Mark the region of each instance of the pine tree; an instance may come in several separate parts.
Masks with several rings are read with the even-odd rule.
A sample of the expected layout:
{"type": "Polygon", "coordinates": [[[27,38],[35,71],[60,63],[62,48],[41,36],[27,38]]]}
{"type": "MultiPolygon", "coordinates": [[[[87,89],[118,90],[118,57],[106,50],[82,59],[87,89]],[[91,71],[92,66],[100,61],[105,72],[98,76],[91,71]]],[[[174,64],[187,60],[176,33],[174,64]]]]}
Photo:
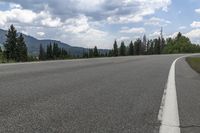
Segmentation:
{"type": "Polygon", "coordinates": [[[93,49],[89,49],[89,58],[95,57],[94,56],[94,54],[93,49]]]}
{"type": "Polygon", "coordinates": [[[47,52],[46,57],[47,55],[47,59],[53,59],[53,53],[52,46],[51,42],[48,46],[47,44],[47,50],[46,50],[47,52]]]}
{"type": "Polygon", "coordinates": [[[138,55],[142,54],[141,53],[141,47],[142,41],[139,39],[137,39],[134,43],[135,50],[135,54],[138,55]]]}
{"type": "Polygon", "coordinates": [[[183,33],[179,32],[176,37],[175,40],[177,40],[181,38],[182,34],[183,33]]]}
{"type": "Polygon", "coordinates": [[[146,53],[149,54],[150,54],[150,41],[148,39],[147,44],[146,53]]]}
{"type": "Polygon", "coordinates": [[[68,53],[65,49],[64,50],[63,48],[64,56],[66,57],[71,55],[69,54],[68,53]]]}
{"type": "Polygon", "coordinates": [[[16,60],[17,62],[22,61],[22,62],[27,61],[28,56],[27,53],[27,47],[25,43],[24,38],[22,34],[19,34],[21,35],[17,38],[16,53],[16,60]]]}
{"type": "Polygon", "coordinates": [[[45,60],[46,59],[46,55],[43,47],[41,43],[40,45],[39,56],[39,60],[45,60]]]}
{"type": "Polygon", "coordinates": [[[11,24],[9,31],[8,29],[8,33],[6,35],[6,41],[4,45],[5,49],[5,54],[4,54],[7,60],[7,61],[12,60],[16,60],[17,55],[16,54],[17,37],[17,32],[14,26],[12,25],[11,24]]]}
{"type": "Polygon", "coordinates": [[[59,49],[61,50],[60,57],[63,59],[67,58],[69,55],[67,51],[63,48],[59,49]]]}
{"type": "Polygon", "coordinates": [[[109,50],[108,55],[109,57],[113,56],[113,50],[109,50]]]}
{"type": "Polygon", "coordinates": [[[132,40],[129,45],[129,55],[134,55],[134,46],[132,40]]]}
{"type": "Polygon", "coordinates": [[[116,39],[113,46],[113,54],[114,56],[118,56],[118,47],[116,39]]]}
{"type": "Polygon", "coordinates": [[[161,52],[162,54],[165,46],[165,40],[166,39],[162,38],[161,43],[161,52]]]}
{"type": "Polygon", "coordinates": [[[98,57],[99,55],[99,53],[96,45],[94,48],[94,57],[98,57]]]}
{"type": "Polygon", "coordinates": [[[56,43],[54,43],[53,46],[53,58],[56,59],[59,57],[59,52],[60,54],[58,44],[56,43]]]}
{"type": "Polygon", "coordinates": [[[126,47],[123,40],[121,43],[120,50],[120,54],[121,56],[125,56],[126,54],[126,47]]]}
{"type": "Polygon", "coordinates": [[[149,54],[154,54],[154,42],[155,41],[151,40],[149,42],[150,47],[149,50],[149,54]]]}
{"type": "Polygon", "coordinates": [[[159,41],[160,37],[159,39],[154,39],[154,54],[160,54],[160,39],[159,41]]]}

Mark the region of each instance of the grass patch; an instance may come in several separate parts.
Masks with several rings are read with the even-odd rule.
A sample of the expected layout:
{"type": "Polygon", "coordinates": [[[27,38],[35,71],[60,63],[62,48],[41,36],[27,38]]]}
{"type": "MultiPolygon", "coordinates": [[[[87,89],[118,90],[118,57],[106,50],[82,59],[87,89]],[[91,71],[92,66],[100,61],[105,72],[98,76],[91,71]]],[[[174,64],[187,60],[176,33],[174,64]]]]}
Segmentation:
{"type": "Polygon", "coordinates": [[[200,57],[187,57],[186,60],[191,67],[196,71],[200,73],[200,57]]]}

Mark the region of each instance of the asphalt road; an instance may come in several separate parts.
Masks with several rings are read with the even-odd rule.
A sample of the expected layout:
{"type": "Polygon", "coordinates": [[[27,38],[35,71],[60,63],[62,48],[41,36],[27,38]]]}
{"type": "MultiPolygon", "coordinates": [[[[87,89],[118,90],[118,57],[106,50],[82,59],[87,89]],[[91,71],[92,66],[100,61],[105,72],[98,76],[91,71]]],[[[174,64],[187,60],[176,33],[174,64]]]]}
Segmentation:
{"type": "MultiPolygon", "coordinates": [[[[143,56],[93,59],[83,60],[61,61],[34,63],[7,65],[0,65],[0,132],[3,133],[87,133],[157,133],[160,125],[157,117],[161,102],[171,63],[178,57],[183,55],[160,55],[156,56],[143,56]]],[[[193,91],[190,95],[186,87],[182,89],[182,80],[184,68],[180,60],[177,70],[180,66],[180,71],[177,72],[179,79],[177,79],[178,89],[178,104],[180,101],[180,119],[182,124],[191,124],[191,122],[198,124],[200,114],[194,111],[199,111],[199,97],[200,91],[193,85],[193,91]],[[193,119],[188,115],[188,111],[192,114],[193,119]],[[194,110],[192,113],[189,106],[192,106],[194,110]],[[189,99],[194,96],[195,99],[189,99]],[[193,100],[197,100],[193,104],[193,100]]],[[[194,84],[199,83],[199,76],[195,72],[196,76],[194,84]]],[[[184,83],[188,85],[184,80],[184,83]]]]}

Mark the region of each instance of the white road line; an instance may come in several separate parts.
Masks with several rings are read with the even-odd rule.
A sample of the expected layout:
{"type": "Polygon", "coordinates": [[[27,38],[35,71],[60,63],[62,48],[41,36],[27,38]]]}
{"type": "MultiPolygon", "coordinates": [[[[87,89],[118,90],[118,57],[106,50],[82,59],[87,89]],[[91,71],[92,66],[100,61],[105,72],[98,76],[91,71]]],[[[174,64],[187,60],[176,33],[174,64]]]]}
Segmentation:
{"type": "Polygon", "coordinates": [[[177,98],[176,90],[175,77],[175,65],[178,59],[179,60],[181,58],[186,57],[184,56],[176,59],[172,64],[169,72],[168,79],[166,86],[166,90],[164,92],[162,101],[159,113],[158,118],[161,122],[161,124],[160,128],[159,133],[180,133],[180,127],[179,129],[180,124],[179,119],[178,107],[177,98]]]}
{"type": "Polygon", "coordinates": [[[189,56],[193,56],[200,55],[199,53],[197,54],[191,54],[180,57],[175,60],[174,61],[171,66],[168,77],[168,82],[167,80],[166,88],[164,91],[164,92],[160,108],[158,116],[158,120],[161,121],[161,127],[160,125],[159,133],[180,133],[180,125],[178,109],[177,96],[176,90],[175,75],[175,67],[176,63],[179,59],[184,58],[189,56]]]}

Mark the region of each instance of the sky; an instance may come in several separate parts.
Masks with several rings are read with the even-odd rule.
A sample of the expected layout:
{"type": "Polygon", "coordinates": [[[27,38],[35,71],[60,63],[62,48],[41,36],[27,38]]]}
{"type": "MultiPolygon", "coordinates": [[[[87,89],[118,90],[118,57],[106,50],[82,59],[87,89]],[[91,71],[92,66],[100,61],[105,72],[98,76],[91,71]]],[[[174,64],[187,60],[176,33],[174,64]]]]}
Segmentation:
{"type": "Polygon", "coordinates": [[[163,27],[163,34],[165,38],[170,37],[174,37],[179,32],[190,38],[193,43],[200,43],[200,0],[0,0],[0,28],[7,30],[12,23],[19,32],[33,36],[39,39],[55,39],[74,46],[91,47],[97,46],[99,48],[112,48],[114,40],[125,41],[127,45],[131,40],[135,40],[142,37],[144,34],[150,39],[155,38],[159,36],[161,27],[163,27]]]}

